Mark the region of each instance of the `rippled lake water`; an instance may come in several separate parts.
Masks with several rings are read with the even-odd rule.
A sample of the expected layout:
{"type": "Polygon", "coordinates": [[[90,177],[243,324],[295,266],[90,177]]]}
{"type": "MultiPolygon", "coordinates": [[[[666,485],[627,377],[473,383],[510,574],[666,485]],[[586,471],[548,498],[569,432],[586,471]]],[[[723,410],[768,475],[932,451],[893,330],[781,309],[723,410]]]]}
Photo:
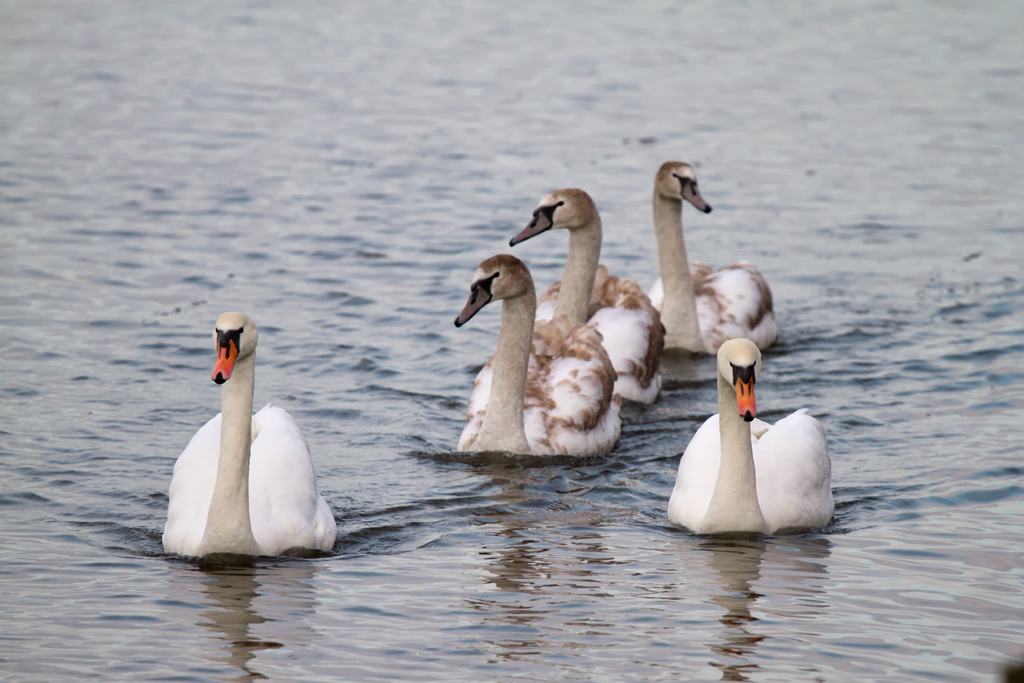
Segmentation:
{"type": "MultiPolygon", "coordinates": [[[[994,681],[1004,665],[1024,655],[1024,431],[1024,203],[1024,9],[1017,3],[678,4],[418,3],[269,6],[263,3],[6,3],[0,9],[0,677],[10,681],[149,680],[907,681],[994,681]],[[626,405],[622,443],[607,458],[542,461],[465,458],[454,453],[475,371],[493,352],[499,315],[487,310],[461,331],[452,326],[478,262],[502,251],[545,192],[578,186],[594,195],[605,222],[604,264],[648,287],[658,274],[649,201],[654,171],[669,158],[694,162],[713,215],[684,214],[690,256],[718,266],[746,258],[758,264],[773,286],[781,342],[767,354],[757,399],[769,421],[806,406],[828,429],[837,511],[828,529],[803,536],[723,539],[694,536],[668,525],[665,511],[680,453],[699,424],[716,409],[713,360],[669,357],[663,397],[653,406],[626,405]],[[322,490],[339,520],[339,538],[329,557],[256,560],[251,566],[218,569],[162,554],[161,542],[172,464],[193,433],[220,408],[220,389],[210,381],[212,324],[224,310],[245,310],[260,324],[256,405],[272,400],[295,415],[312,448],[322,490]]],[[[567,243],[564,234],[516,247],[542,288],[559,276],[567,243]]]]}

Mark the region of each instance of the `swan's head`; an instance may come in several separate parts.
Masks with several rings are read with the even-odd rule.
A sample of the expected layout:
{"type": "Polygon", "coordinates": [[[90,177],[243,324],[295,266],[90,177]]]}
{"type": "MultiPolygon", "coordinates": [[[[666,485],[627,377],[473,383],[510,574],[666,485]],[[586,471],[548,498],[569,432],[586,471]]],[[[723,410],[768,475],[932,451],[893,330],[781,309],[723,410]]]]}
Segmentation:
{"type": "Polygon", "coordinates": [[[531,274],[523,262],[511,255],[502,254],[489,258],[480,264],[473,277],[470,296],[466,305],[455,321],[455,326],[460,327],[471,319],[479,310],[492,301],[512,298],[533,292],[533,284],[531,274]]]}
{"type": "Polygon", "coordinates": [[[695,173],[691,165],[684,162],[670,161],[663,164],[656,175],[655,184],[655,191],[661,196],[667,199],[678,201],[686,200],[699,210],[705,213],[710,213],[713,207],[705,202],[700,193],[695,173]]]}
{"type": "Polygon", "coordinates": [[[761,352],[753,342],[742,338],[727,341],[720,347],[717,358],[718,373],[735,389],[739,414],[748,422],[752,421],[757,414],[754,387],[761,369],[761,352]]]}
{"type": "Polygon", "coordinates": [[[253,354],[257,346],[258,332],[255,324],[246,314],[229,312],[223,314],[218,318],[213,335],[217,355],[217,359],[211,377],[216,384],[222,384],[230,378],[237,360],[245,358],[253,354]]]}
{"type": "Polygon", "coordinates": [[[534,211],[530,223],[509,242],[511,247],[552,228],[562,228],[574,230],[593,226],[598,219],[598,211],[591,197],[584,190],[570,188],[557,190],[545,196],[534,211]]]}

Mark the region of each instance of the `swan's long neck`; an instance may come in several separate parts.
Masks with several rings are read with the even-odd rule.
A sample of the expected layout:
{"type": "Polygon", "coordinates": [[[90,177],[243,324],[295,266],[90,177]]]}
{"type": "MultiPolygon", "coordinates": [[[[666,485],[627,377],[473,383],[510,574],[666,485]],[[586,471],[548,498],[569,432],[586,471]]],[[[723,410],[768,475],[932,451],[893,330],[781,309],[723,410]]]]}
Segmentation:
{"type": "Polygon", "coordinates": [[[721,457],[718,475],[702,532],[709,533],[736,531],[767,532],[766,525],[757,499],[755,470],[749,423],[738,414],[735,390],[718,372],[719,419],[721,446],[721,457]]]}
{"type": "Polygon", "coordinates": [[[566,315],[574,325],[583,323],[587,321],[591,295],[599,262],[602,238],[602,230],[600,218],[595,216],[588,225],[570,231],[570,237],[566,265],[556,304],[554,315],[566,315]]]}
{"type": "Polygon", "coordinates": [[[664,290],[661,318],[666,330],[665,341],[666,348],[680,348],[700,353],[705,351],[698,324],[694,288],[690,272],[682,228],[682,202],[665,198],[656,189],[653,198],[654,225],[658,246],[659,264],[664,290]]]}
{"type": "Polygon", "coordinates": [[[202,543],[202,554],[219,553],[260,554],[260,549],[252,533],[249,511],[249,472],[255,357],[254,353],[236,362],[231,377],[222,387],[222,413],[220,451],[217,475],[202,543]]]}
{"type": "Polygon", "coordinates": [[[523,454],[531,453],[525,434],[523,408],[536,309],[536,296],[532,286],[525,294],[503,300],[501,323],[494,363],[490,394],[484,419],[476,445],[477,450],[497,450],[523,454]]]}

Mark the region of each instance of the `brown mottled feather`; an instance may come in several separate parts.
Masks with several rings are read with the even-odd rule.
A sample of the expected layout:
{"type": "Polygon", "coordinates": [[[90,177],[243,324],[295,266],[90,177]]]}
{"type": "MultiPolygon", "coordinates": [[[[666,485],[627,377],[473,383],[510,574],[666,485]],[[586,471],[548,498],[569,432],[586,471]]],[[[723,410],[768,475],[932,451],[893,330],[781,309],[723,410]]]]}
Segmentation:
{"type": "MultiPolygon", "coordinates": [[[[617,375],[603,346],[601,334],[588,325],[572,325],[566,316],[558,316],[551,320],[536,323],[534,335],[534,352],[531,356],[530,374],[539,389],[546,377],[550,363],[559,358],[567,356],[586,361],[598,360],[603,368],[602,372],[596,374],[602,385],[602,398],[595,410],[584,411],[570,419],[551,417],[551,424],[579,431],[587,431],[597,427],[612,401],[622,401],[612,393],[617,375]]],[[[536,401],[546,401],[542,405],[550,410],[555,408],[547,394],[536,397],[536,401]]],[[[530,378],[528,378],[525,407],[531,406],[530,378]]],[[[570,381],[564,378],[562,382],[570,381]]],[[[543,393],[535,389],[538,394],[543,393]]]]}
{"type": "Polygon", "coordinates": [[[748,324],[751,329],[756,328],[762,321],[766,315],[773,312],[773,303],[772,294],[769,285],[761,274],[755,267],[748,263],[742,262],[735,267],[741,267],[749,272],[760,293],[761,297],[760,304],[757,313],[752,317],[748,317],[748,324]]]}
{"type": "MultiPolygon", "coordinates": [[[[617,377],[613,366],[603,346],[601,334],[588,325],[572,325],[567,316],[559,316],[551,320],[536,321],[524,397],[524,410],[538,409],[544,414],[548,435],[560,427],[575,431],[587,431],[597,428],[612,404],[621,405],[621,399],[612,391],[617,377]],[[593,410],[585,410],[569,419],[552,415],[558,408],[551,391],[553,362],[569,356],[583,362],[590,362],[596,359],[602,368],[601,372],[591,372],[587,376],[599,380],[602,389],[600,400],[593,410]]],[[[559,450],[550,438],[535,437],[534,447],[540,452],[551,453],[559,450]]],[[[471,405],[467,411],[467,423],[482,419],[487,410],[485,404],[474,412],[471,405]]],[[[574,369],[555,386],[565,382],[575,383],[579,379],[579,371],[574,369]]],[[[465,446],[471,448],[480,434],[476,432],[465,446]]],[[[474,385],[474,395],[480,383],[479,375],[474,385]]],[[[485,365],[493,366],[494,356],[485,365]]]]}
{"type": "Polygon", "coordinates": [[[652,321],[649,331],[649,344],[643,367],[633,373],[641,387],[647,388],[660,368],[660,361],[663,353],[665,329],[661,322],[660,314],[653,306],[639,284],[632,280],[611,275],[605,266],[601,265],[598,269],[594,289],[592,293],[589,316],[593,316],[600,308],[611,307],[619,307],[627,309],[641,309],[649,315],[652,321]]]}
{"type": "MultiPolygon", "coordinates": [[[[660,314],[653,306],[639,284],[632,280],[611,275],[605,265],[599,265],[595,276],[595,280],[588,309],[588,319],[594,316],[598,310],[608,307],[618,307],[643,310],[650,316],[653,322],[650,328],[648,349],[642,367],[634,363],[629,373],[635,376],[639,385],[645,389],[649,387],[659,369],[664,347],[665,328],[661,322],[660,314]]],[[[543,303],[557,301],[561,285],[561,279],[552,284],[538,300],[538,306],[543,303]]]]}
{"type": "Polygon", "coordinates": [[[767,314],[773,312],[773,305],[772,294],[769,286],[759,271],[749,263],[744,261],[714,271],[707,265],[697,262],[690,262],[691,276],[693,280],[695,296],[708,296],[715,300],[718,307],[719,317],[724,319],[727,302],[723,301],[719,292],[713,288],[708,286],[708,279],[715,272],[734,270],[743,270],[747,272],[758,289],[760,296],[758,311],[752,316],[747,316],[747,326],[751,329],[757,328],[767,314]]]}

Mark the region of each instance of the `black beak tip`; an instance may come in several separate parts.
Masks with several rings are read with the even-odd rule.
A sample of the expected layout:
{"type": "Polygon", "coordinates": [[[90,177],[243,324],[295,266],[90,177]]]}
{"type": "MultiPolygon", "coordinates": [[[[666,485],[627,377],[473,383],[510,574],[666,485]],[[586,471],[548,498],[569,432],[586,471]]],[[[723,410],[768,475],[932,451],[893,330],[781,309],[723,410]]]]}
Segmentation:
{"type": "Polygon", "coordinates": [[[455,327],[459,328],[466,322],[461,320],[461,315],[457,316],[454,322],[455,327]]]}
{"type": "Polygon", "coordinates": [[[750,411],[747,411],[743,416],[744,421],[748,422],[752,422],[754,418],[750,411]]]}
{"type": "Polygon", "coordinates": [[[509,242],[509,246],[512,247],[514,247],[516,243],[514,236],[513,238],[510,238],[509,242]]]}
{"type": "Polygon", "coordinates": [[[712,206],[710,205],[705,205],[704,212],[705,213],[711,213],[712,211],[712,206]]]}
{"type": "Polygon", "coordinates": [[[226,382],[226,380],[221,373],[218,373],[213,379],[213,380],[216,384],[220,385],[226,382]]]}

